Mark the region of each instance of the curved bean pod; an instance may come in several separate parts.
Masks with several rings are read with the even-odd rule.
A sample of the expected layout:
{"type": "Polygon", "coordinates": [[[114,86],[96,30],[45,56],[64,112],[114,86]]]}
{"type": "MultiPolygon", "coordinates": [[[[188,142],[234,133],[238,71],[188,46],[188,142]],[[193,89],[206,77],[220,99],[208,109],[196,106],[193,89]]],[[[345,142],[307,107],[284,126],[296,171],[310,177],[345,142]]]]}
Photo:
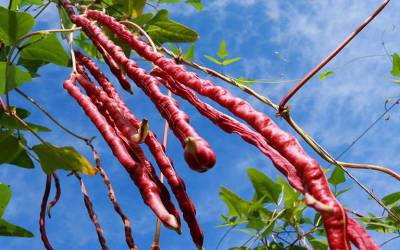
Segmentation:
{"type": "MultiPolygon", "coordinates": [[[[183,216],[189,227],[193,240],[198,247],[202,246],[204,237],[196,218],[196,211],[192,201],[187,194],[185,184],[181,177],[178,176],[173,166],[171,159],[166,155],[163,147],[156,138],[155,134],[149,131],[148,135],[145,140],[145,142],[153,155],[160,169],[167,180],[178,202],[183,214],[183,216]]],[[[79,60],[90,72],[106,93],[111,98],[117,103],[120,110],[123,114],[131,123],[131,124],[137,128],[139,127],[139,123],[135,116],[131,112],[129,108],[125,104],[112,84],[101,71],[94,62],[80,53],[76,53],[79,60]]]]}
{"type": "Polygon", "coordinates": [[[160,90],[155,79],[151,76],[143,69],[137,67],[136,63],[126,57],[122,49],[111,41],[98,27],[83,16],[71,15],[72,22],[81,27],[91,39],[98,42],[113,58],[118,63],[124,65],[129,76],[145,93],[152,101],[160,113],[168,122],[172,130],[179,140],[184,148],[185,154],[185,158],[190,167],[196,171],[203,172],[214,166],[216,158],[208,143],[201,137],[197,133],[190,125],[188,116],[182,111],[178,107],[176,100],[163,94],[160,90]]]}
{"type": "Polygon", "coordinates": [[[71,76],[70,79],[64,82],[64,87],[68,92],[78,103],[82,107],[86,114],[97,128],[100,132],[110,147],[113,153],[128,172],[130,176],[138,187],[145,202],[154,212],[167,227],[177,230],[179,226],[176,218],[167,211],[162,202],[160,197],[160,193],[157,187],[149,178],[144,168],[142,168],[132,159],[124,145],[123,141],[116,135],[115,131],[107,122],[87,96],[84,95],[75,84],[75,76],[71,76]]]}

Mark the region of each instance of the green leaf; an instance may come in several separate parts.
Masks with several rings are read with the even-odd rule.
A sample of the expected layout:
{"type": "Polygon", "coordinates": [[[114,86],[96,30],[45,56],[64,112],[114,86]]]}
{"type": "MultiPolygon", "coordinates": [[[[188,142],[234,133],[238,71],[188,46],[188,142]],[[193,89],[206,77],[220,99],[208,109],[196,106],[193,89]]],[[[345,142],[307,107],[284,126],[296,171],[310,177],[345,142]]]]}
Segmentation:
{"type": "Polygon", "coordinates": [[[15,110],[16,114],[22,119],[24,119],[30,116],[31,113],[27,110],[20,108],[12,106],[11,109],[14,110],[15,110]]]}
{"type": "Polygon", "coordinates": [[[346,188],[339,191],[335,192],[335,196],[337,197],[342,194],[350,190],[350,188],[351,190],[353,186],[350,186],[346,188]]]}
{"type": "Polygon", "coordinates": [[[39,76],[37,73],[38,69],[43,66],[48,64],[49,63],[42,60],[29,59],[19,58],[18,65],[20,65],[24,67],[24,68],[28,70],[32,78],[39,76]]]}
{"type": "Polygon", "coordinates": [[[392,193],[382,198],[383,203],[387,206],[393,206],[397,205],[400,201],[400,192],[395,192],[393,193],[392,193]]]}
{"type": "Polygon", "coordinates": [[[268,225],[269,226],[265,228],[261,234],[262,237],[266,237],[266,236],[270,235],[273,230],[275,226],[276,221],[274,221],[268,225]]]}
{"type": "Polygon", "coordinates": [[[146,27],[147,32],[153,40],[153,41],[157,43],[162,44],[166,42],[195,42],[199,37],[197,32],[181,24],[176,22],[169,19],[169,15],[167,10],[163,9],[158,12],[148,23],[146,27]]]}
{"type": "MultiPolygon", "coordinates": [[[[74,25],[69,17],[69,16],[65,9],[63,8],[59,8],[60,12],[59,10],[61,20],[64,25],[64,28],[69,29],[71,29],[73,26],[74,25]]],[[[62,32],[61,35],[66,40],[69,35],[69,33],[62,32]]]]}
{"type": "Polygon", "coordinates": [[[221,59],[223,59],[228,56],[228,54],[226,46],[226,41],[224,40],[223,39],[220,43],[219,47],[219,51],[217,52],[217,56],[221,59]]]}
{"type": "Polygon", "coordinates": [[[319,79],[320,80],[322,81],[323,80],[334,74],[334,71],[328,70],[330,71],[323,72],[320,74],[319,79]]]}
{"type": "Polygon", "coordinates": [[[146,2],[146,0],[113,0],[113,7],[126,14],[126,17],[130,18],[134,17],[133,18],[141,16],[143,12],[146,2]]]}
{"type": "Polygon", "coordinates": [[[219,65],[222,65],[222,62],[217,59],[213,57],[208,55],[204,55],[204,57],[205,57],[209,60],[219,65]]]}
{"type": "Polygon", "coordinates": [[[19,237],[28,237],[30,238],[35,236],[29,231],[23,228],[9,223],[3,219],[0,219],[0,236],[19,237]]]}
{"type": "Polygon", "coordinates": [[[278,176],[278,183],[282,188],[283,196],[285,203],[285,207],[289,208],[293,207],[297,200],[300,195],[300,193],[293,189],[282,177],[278,176]]]}
{"type": "Polygon", "coordinates": [[[256,83],[256,81],[254,79],[250,78],[244,79],[244,77],[240,77],[236,79],[237,82],[243,85],[248,85],[256,83]]]}
{"type": "Polygon", "coordinates": [[[225,60],[222,62],[224,66],[226,66],[236,62],[240,60],[242,58],[238,57],[236,57],[231,59],[225,60]]]}
{"type": "Polygon", "coordinates": [[[267,176],[265,174],[254,168],[250,168],[246,171],[251,181],[256,192],[256,196],[259,198],[264,197],[264,202],[273,202],[276,204],[278,203],[279,197],[281,193],[281,187],[267,176]]]}
{"type": "Polygon", "coordinates": [[[25,148],[22,140],[20,140],[10,132],[0,131],[0,148],[2,149],[0,152],[0,164],[8,163],[14,165],[25,168],[34,168],[34,165],[30,157],[25,148]]]}
{"type": "Polygon", "coordinates": [[[319,239],[313,238],[315,239],[310,240],[311,246],[312,244],[313,249],[318,250],[326,250],[328,249],[328,245],[327,240],[323,239],[319,239]]]}
{"type": "Polygon", "coordinates": [[[58,169],[64,169],[62,170],[81,172],[88,175],[94,175],[98,172],[87,159],[76,151],[73,147],[57,147],[53,145],[49,144],[40,144],[33,147],[33,151],[38,155],[43,171],[47,174],[51,174],[58,169]]]}
{"type": "Polygon", "coordinates": [[[334,184],[332,185],[336,186],[340,184],[345,182],[346,180],[344,172],[341,168],[337,167],[336,166],[332,173],[329,179],[328,178],[329,183],[334,184]]]}
{"type": "Polygon", "coordinates": [[[187,3],[194,7],[196,10],[201,11],[203,10],[203,6],[201,2],[201,0],[186,0],[186,4],[187,3]]]}
{"type": "Polygon", "coordinates": [[[6,208],[9,203],[10,200],[12,195],[12,192],[9,186],[5,184],[0,182],[0,236],[4,236],[23,237],[33,237],[33,234],[25,229],[24,229],[20,227],[9,223],[3,219],[2,218],[4,214],[6,208]]]}
{"type": "Polygon", "coordinates": [[[249,218],[248,223],[246,225],[247,228],[253,229],[257,231],[258,231],[262,230],[265,226],[265,223],[261,220],[259,219],[261,218],[249,218]]]}
{"type": "Polygon", "coordinates": [[[250,204],[239,196],[227,188],[223,187],[221,187],[219,194],[221,199],[222,199],[228,208],[229,209],[228,214],[230,216],[241,216],[246,215],[249,209],[250,204]]]}
{"type": "Polygon", "coordinates": [[[195,43],[191,44],[183,57],[184,59],[189,60],[193,60],[195,56],[194,54],[195,44],[193,44],[195,43]]]}
{"type": "Polygon", "coordinates": [[[74,39],[74,40],[79,46],[82,49],[91,57],[98,58],[102,58],[101,54],[100,54],[95,46],[91,43],[89,38],[83,33],[79,33],[81,34],[74,39]]]}
{"type": "Polygon", "coordinates": [[[43,5],[44,1],[42,0],[21,0],[20,8],[21,7],[29,5],[43,5]]]}
{"type": "Polygon", "coordinates": [[[8,66],[6,62],[0,62],[0,94],[5,94],[9,91],[13,89],[22,85],[23,83],[32,81],[31,80],[31,76],[29,73],[22,70],[17,66],[15,65],[9,65],[8,66]],[[7,86],[6,84],[7,81],[7,86]]]}
{"type": "Polygon", "coordinates": [[[5,184],[0,182],[0,217],[1,219],[7,206],[11,198],[12,194],[12,192],[9,186],[5,184]]]}
{"type": "Polygon", "coordinates": [[[10,10],[15,10],[20,6],[21,0],[12,0],[11,6],[10,10]]]}
{"type": "Polygon", "coordinates": [[[399,54],[395,53],[392,56],[392,67],[391,74],[396,77],[400,77],[400,58],[399,54]]]}
{"type": "Polygon", "coordinates": [[[68,55],[59,41],[55,33],[49,34],[43,37],[37,36],[31,38],[24,44],[31,44],[24,48],[21,53],[21,58],[26,59],[36,60],[39,58],[40,60],[56,64],[61,66],[70,67],[70,59],[68,55]]]}
{"type": "Polygon", "coordinates": [[[169,50],[173,52],[174,54],[179,56],[180,55],[182,51],[181,52],[181,48],[177,49],[174,44],[170,43],[166,44],[168,45],[169,50]]]}
{"type": "Polygon", "coordinates": [[[31,30],[35,24],[35,20],[30,14],[22,12],[11,11],[5,8],[0,7],[0,40],[2,40],[5,45],[16,45],[17,40],[22,36],[31,30]]]}
{"type": "Polygon", "coordinates": [[[136,18],[132,19],[132,23],[133,22],[139,25],[139,26],[143,26],[149,22],[153,17],[155,15],[152,13],[147,13],[145,14],[144,14],[136,18]]]}
{"type": "MultiPolygon", "coordinates": [[[[0,127],[8,128],[8,129],[12,130],[16,129],[21,130],[26,130],[28,129],[24,126],[18,121],[13,117],[5,114],[4,112],[0,111],[0,127]]],[[[26,122],[31,128],[33,130],[36,132],[50,132],[51,130],[43,126],[38,125],[27,122],[26,122]]]]}

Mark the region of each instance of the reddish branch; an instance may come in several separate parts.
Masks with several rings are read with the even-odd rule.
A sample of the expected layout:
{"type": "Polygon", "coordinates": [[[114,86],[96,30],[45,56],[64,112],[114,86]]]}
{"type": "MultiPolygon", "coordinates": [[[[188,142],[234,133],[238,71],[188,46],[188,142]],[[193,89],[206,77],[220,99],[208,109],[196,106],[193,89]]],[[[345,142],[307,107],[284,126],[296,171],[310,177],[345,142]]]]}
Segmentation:
{"type": "Polygon", "coordinates": [[[386,6],[391,0],[385,0],[374,13],[370,16],[348,37],[330,54],[322,61],[301,80],[296,84],[282,100],[279,105],[279,112],[282,114],[285,109],[285,107],[290,98],[296,94],[299,89],[300,89],[316,74],[340,52],[344,48],[376,17],[386,6]]]}
{"type": "Polygon", "coordinates": [[[56,194],[52,201],[50,201],[47,207],[47,213],[49,218],[51,218],[51,209],[56,205],[59,200],[61,196],[61,188],[59,179],[56,173],[53,173],[52,176],[54,180],[56,188],[56,194]]]}
{"type": "Polygon", "coordinates": [[[102,250],[108,250],[108,248],[106,244],[106,241],[103,234],[103,231],[99,222],[96,214],[93,207],[93,203],[92,203],[82,179],[79,174],[75,174],[80,183],[81,189],[81,193],[82,191],[84,201],[88,214],[96,229],[97,234],[102,250]]]}
{"type": "Polygon", "coordinates": [[[46,184],[45,189],[42,200],[41,204],[40,217],[39,224],[40,228],[41,238],[45,248],[48,250],[53,250],[53,248],[50,243],[47,236],[46,231],[45,225],[45,221],[46,215],[45,217],[46,211],[46,207],[50,192],[51,187],[51,183],[52,175],[47,175],[46,178],[46,184]]]}

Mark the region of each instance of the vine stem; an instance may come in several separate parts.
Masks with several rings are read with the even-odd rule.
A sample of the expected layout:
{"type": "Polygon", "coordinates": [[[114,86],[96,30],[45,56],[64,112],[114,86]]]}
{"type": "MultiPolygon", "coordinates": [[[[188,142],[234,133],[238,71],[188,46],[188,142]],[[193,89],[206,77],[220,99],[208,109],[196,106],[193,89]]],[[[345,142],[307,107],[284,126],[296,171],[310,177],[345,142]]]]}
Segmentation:
{"type": "Polygon", "coordinates": [[[138,24],[128,21],[121,21],[119,22],[125,25],[128,25],[139,31],[141,35],[145,36],[151,46],[155,52],[157,52],[157,48],[155,44],[151,38],[146,31],[141,28],[138,24]]]}
{"type": "Polygon", "coordinates": [[[28,33],[22,36],[18,39],[16,43],[19,44],[24,40],[30,37],[38,35],[46,35],[50,33],[71,32],[81,30],[81,28],[79,27],[74,27],[70,29],[57,29],[41,30],[28,33]]]}
{"type": "Polygon", "coordinates": [[[285,107],[287,103],[297,92],[299,90],[316,74],[339,53],[372,21],[387,5],[391,0],[385,0],[374,13],[370,16],[352,33],[330,54],[313,69],[301,80],[298,82],[280,102],[278,111],[280,115],[288,109],[285,107]]]}
{"type": "Polygon", "coordinates": [[[235,79],[232,77],[225,75],[214,70],[200,65],[192,61],[187,60],[181,57],[176,55],[171,51],[163,47],[159,47],[160,50],[164,52],[170,56],[174,58],[174,59],[178,64],[182,64],[182,63],[186,65],[199,70],[202,71],[207,74],[218,78],[239,88],[243,91],[251,95],[267,105],[271,107],[276,110],[278,110],[278,105],[274,104],[270,99],[258,93],[250,87],[240,83],[235,79]]]}
{"type": "Polygon", "coordinates": [[[50,192],[51,187],[51,183],[52,175],[50,174],[46,176],[46,184],[45,189],[42,200],[41,204],[40,217],[39,222],[41,237],[42,241],[44,245],[47,250],[53,250],[53,248],[50,243],[49,241],[46,233],[45,222],[46,207],[50,192]]]}
{"type": "Polygon", "coordinates": [[[28,130],[42,143],[50,146],[47,142],[34,131],[25,121],[18,116],[15,112],[7,110],[7,108],[4,104],[2,99],[0,95],[0,106],[1,106],[3,110],[5,115],[12,117],[25,127],[28,130]]]}

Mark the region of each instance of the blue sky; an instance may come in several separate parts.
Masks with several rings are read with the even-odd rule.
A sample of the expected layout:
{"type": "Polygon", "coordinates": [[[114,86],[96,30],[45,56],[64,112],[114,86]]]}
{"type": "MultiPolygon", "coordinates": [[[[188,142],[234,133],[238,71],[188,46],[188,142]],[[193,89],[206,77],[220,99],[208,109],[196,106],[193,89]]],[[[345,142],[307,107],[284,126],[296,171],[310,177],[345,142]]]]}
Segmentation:
{"type": "MultiPolygon", "coordinates": [[[[369,15],[382,2],[377,0],[278,1],[234,0],[204,1],[205,8],[202,14],[184,5],[167,5],[173,18],[199,31],[200,39],[196,46],[196,61],[207,66],[214,67],[202,54],[215,54],[221,40],[226,39],[230,56],[239,56],[243,59],[226,69],[226,73],[236,77],[242,76],[257,79],[283,80],[300,78],[331,51],[369,15]],[[286,64],[278,55],[286,59],[286,64]]],[[[328,65],[325,70],[338,68],[332,76],[322,82],[314,79],[291,100],[292,114],[299,124],[333,155],[339,154],[384,111],[384,103],[387,98],[399,95],[399,87],[389,81],[391,64],[385,54],[382,41],[390,52],[399,52],[398,11],[400,3],[394,0],[343,52],[328,65]],[[370,55],[380,56],[359,60],[350,64],[345,64],[351,59],[370,55]]],[[[242,142],[237,136],[225,134],[202,117],[191,107],[179,99],[182,108],[189,113],[193,125],[210,143],[217,154],[218,164],[210,171],[201,175],[192,171],[185,164],[179,142],[171,135],[168,150],[178,172],[186,181],[187,188],[197,207],[199,220],[205,232],[205,249],[214,249],[226,229],[215,228],[220,223],[219,216],[227,210],[218,197],[218,190],[223,185],[248,198],[252,196],[252,187],[245,174],[246,167],[256,167],[275,179],[278,174],[270,162],[255,148],[242,142]]],[[[32,239],[0,238],[1,249],[43,249],[38,226],[39,209],[45,178],[38,165],[35,170],[25,170],[3,164],[0,169],[0,181],[12,185],[13,197],[5,215],[6,220],[31,230],[37,236],[32,239]]],[[[47,221],[48,236],[55,249],[98,249],[97,235],[86,213],[77,180],[60,171],[63,194],[60,203],[52,210],[53,218],[47,221]]],[[[42,104],[61,122],[78,133],[87,136],[99,135],[81,110],[61,87],[70,70],[51,65],[40,70],[41,77],[23,86],[24,90],[42,104]]],[[[150,210],[144,204],[135,187],[103,141],[98,137],[95,142],[105,168],[112,182],[121,206],[131,219],[135,240],[140,248],[148,248],[152,241],[155,219],[150,210]]],[[[398,140],[400,121],[400,111],[396,107],[390,114],[390,120],[380,122],[341,159],[348,161],[381,164],[399,172],[398,140]]],[[[126,249],[121,221],[112,208],[100,176],[84,178],[92,199],[110,249],[126,249]]],[[[58,145],[73,145],[91,160],[91,155],[86,147],[57,128],[29,104],[17,96],[12,94],[12,103],[33,111],[30,121],[43,124],[53,129],[53,133],[43,134],[44,138],[58,145]]],[[[138,117],[148,117],[152,129],[161,136],[163,121],[147,99],[137,87],[134,96],[123,95],[124,99],[138,117]]],[[[400,189],[399,183],[382,174],[363,171],[351,171],[380,197],[400,189]]],[[[340,199],[345,205],[363,213],[370,211],[379,214],[381,210],[356,186],[340,199]]],[[[161,246],[166,250],[194,249],[186,225],[181,236],[167,230],[162,229],[161,246]]],[[[277,103],[293,84],[270,84],[264,83],[252,86],[277,103]]],[[[58,28],[58,23],[55,8],[50,8],[40,19],[37,28],[58,28]]],[[[225,83],[215,79],[215,83],[226,87],[238,95],[244,97],[260,110],[274,117],[273,110],[225,83]]],[[[220,249],[242,244],[248,238],[244,234],[232,233],[226,239],[220,249]]],[[[395,249],[398,242],[394,241],[382,249],[395,249]]],[[[282,120],[274,120],[284,128],[293,132],[282,120]]],[[[378,243],[385,240],[386,236],[374,234],[378,243]]],[[[39,143],[31,138],[32,145],[39,143]]],[[[318,158],[324,167],[328,165],[318,158]]],[[[306,150],[313,154],[306,145],[306,150]]]]}

